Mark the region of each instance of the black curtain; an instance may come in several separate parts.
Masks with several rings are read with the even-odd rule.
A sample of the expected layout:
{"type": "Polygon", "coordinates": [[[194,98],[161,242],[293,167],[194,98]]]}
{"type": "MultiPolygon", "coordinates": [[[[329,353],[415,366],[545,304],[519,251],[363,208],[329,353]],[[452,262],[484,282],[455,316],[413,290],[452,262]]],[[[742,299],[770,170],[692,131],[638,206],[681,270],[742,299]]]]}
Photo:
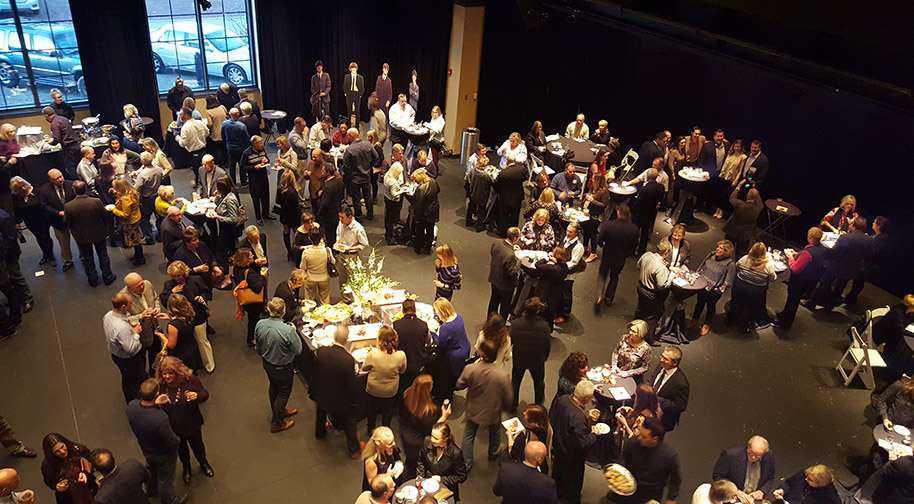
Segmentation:
{"type": "MultiPolygon", "coordinates": [[[[780,197],[800,207],[803,215],[788,222],[793,243],[805,243],[805,232],[848,193],[856,195],[859,212],[871,222],[876,215],[888,216],[896,251],[908,251],[914,246],[914,222],[909,192],[914,185],[914,148],[902,133],[914,129],[914,113],[823,84],[811,82],[630,27],[600,25],[581,16],[574,18],[553,13],[543,25],[528,31],[514,0],[487,1],[479,96],[478,125],[486,145],[500,145],[513,130],[525,134],[535,120],[542,120],[546,134],[561,132],[582,111],[593,129],[599,119],[607,119],[612,135],[620,138],[623,150],[638,147],[660,130],[670,130],[674,136],[687,135],[692,125],[699,125],[709,137],[716,128],[724,129],[727,139],[760,140],[770,161],[770,172],[762,195],[765,199],[780,197]]],[[[897,294],[909,289],[913,268],[910,254],[898,253],[896,273],[879,285],[897,294]]]]}
{"type": "Polygon", "coordinates": [[[123,118],[123,104],[132,103],[137,107],[141,116],[151,117],[156,122],[146,126],[146,135],[163,144],[159,112],[157,81],[154,73],[145,2],[141,0],[70,0],[70,7],[77,39],[91,113],[95,115],[100,114],[100,123],[117,125],[123,118]]]}
{"type": "Polygon", "coordinates": [[[352,0],[324,3],[317,9],[305,8],[299,0],[255,0],[261,71],[261,85],[264,107],[287,111],[290,119],[300,115],[311,124],[310,81],[316,60],[322,60],[332,80],[331,109],[334,120],[346,110],[342,84],[350,62],[356,61],[366,86],[361,108],[363,122],[368,119],[367,99],[385,62],[389,64],[394,96],[407,92],[412,70],[417,69],[420,94],[416,120],[428,120],[432,106],[439,105],[444,111],[453,2],[448,0],[417,1],[395,0],[380,1],[352,0]]]}

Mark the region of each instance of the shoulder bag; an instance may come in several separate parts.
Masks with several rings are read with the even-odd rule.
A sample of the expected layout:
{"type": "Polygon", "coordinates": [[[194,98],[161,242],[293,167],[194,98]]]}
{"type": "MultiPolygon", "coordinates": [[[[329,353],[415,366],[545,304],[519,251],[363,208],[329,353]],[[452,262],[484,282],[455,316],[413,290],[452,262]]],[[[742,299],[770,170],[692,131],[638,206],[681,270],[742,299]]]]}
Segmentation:
{"type": "Polygon", "coordinates": [[[339,277],[339,273],[335,266],[335,265],[332,259],[332,252],[329,248],[325,248],[327,255],[327,261],[326,265],[328,274],[331,278],[335,278],[339,277]]]}

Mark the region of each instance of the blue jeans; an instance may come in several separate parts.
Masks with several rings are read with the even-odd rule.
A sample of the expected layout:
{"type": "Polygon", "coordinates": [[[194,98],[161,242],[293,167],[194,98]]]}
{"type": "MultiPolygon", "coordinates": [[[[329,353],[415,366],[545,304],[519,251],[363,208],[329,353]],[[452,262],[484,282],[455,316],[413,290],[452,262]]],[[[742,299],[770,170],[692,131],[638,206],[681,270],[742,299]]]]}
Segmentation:
{"type": "Polygon", "coordinates": [[[174,479],[176,470],[177,456],[177,450],[173,449],[169,454],[157,455],[143,453],[153,479],[157,481],[157,486],[159,501],[164,504],[170,504],[175,500],[174,479]]]}
{"type": "MultiPolygon", "coordinates": [[[[480,425],[475,423],[470,420],[466,420],[466,425],[463,436],[461,447],[467,470],[470,469],[473,463],[473,457],[475,438],[480,425]]],[[[488,456],[498,456],[500,445],[502,438],[503,426],[499,423],[488,425],[489,439],[488,456]]]]}

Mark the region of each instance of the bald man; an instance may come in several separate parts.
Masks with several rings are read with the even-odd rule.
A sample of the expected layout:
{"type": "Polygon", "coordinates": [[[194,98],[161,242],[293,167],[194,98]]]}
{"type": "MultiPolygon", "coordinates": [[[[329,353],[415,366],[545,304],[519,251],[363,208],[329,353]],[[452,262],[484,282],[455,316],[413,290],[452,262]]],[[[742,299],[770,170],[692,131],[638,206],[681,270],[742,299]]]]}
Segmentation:
{"type": "MultiPolygon", "coordinates": [[[[41,206],[48,217],[53,228],[61,250],[61,258],[63,262],[63,272],[68,271],[73,268],[73,261],[70,242],[71,240],[69,228],[64,219],[64,209],[66,203],[74,199],[75,195],[73,191],[71,181],[65,181],[62,172],[56,169],[51,169],[48,173],[49,182],[38,188],[38,195],[41,206]]],[[[52,266],[57,264],[52,261],[52,266]]]]}
{"type": "Polygon", "coordinates": [[[144,365],[148,362],[149,375],[153,376],[155,372],[152,367],[156,355],[161,349],[160,342],[155,333],[158,329],[157,318],[167,318],[167,314],[163,313],[160,299],[151,282],[144,280],[138,273],[132,272],[125,277],[125,286],[120,292],[129,296],[132,302],[128,313],[130,325],[140,325],[142,329],[140,335],[144,365]]]}
{"type": "Polygon", "coordinates": [[[159,233],[163,246],[163,253],[169,263],[173,260],[174,254],[183,243],[183,232],[185,228],[181,209],[175,206],[170,206],[167,211],[166,217],[162,222],[159,233]]]}
{"type": "Polygon", "coordinates": [[[744,504],[752,504],[754,500],[760,500],[772,490],[774,485],[775,465],[774,456],[770,451],[768,441],[760,435],[753,435],[745,445],[741,445],[722,451],[715,465],[712,476],[714,481],[725,479],[736,483],[739,490],[738,495],[740,501],[744,504]]]}
{"type": "Polygon", "coordinates": [[[500,468],[494,485],[493,492],[496,496],[502,496],[502,504],[550,504],[558,502],[555,480],[540,472],[539,468],[546,459],[547,451],[545,444],[539,441],[529,441],[524,450],[524,459],[521,463],[515,462],[503,463],[500,468]]]}
{"type": "Polygon", "coordinates": [[[390,502],[396,488],[396,485],[390,474],[385,473],[374,476],[369,485],[371,489],[362,492],[355,502],[355,504],[385,504],[390,502]]]}
{"type": "Polygon", "coordinates": [[[0,469],[0,504],[34,504],[34,492],[31,490],[26,490],[19,492],[16,491],[20,484],[20,479],[16,470],[11,468],[0,469]]]}
{"type": "Polygon", "coordinates": [[[107,348],[112,355],[112,359],[120,370],[122,390],[127,403],[139,397],[139,386],[148,376],[145,366],[143,349],[140,339],[141,326],[129,322],[129,314],[132,303],[131,295],[119,292],[112,299],[113,309],[104,315],[103,322],[107,348]]]}
{"type": "Polygon", "coordinates": [[[575,121],[569,124],[566,129],[565,138],[585,140],[589,138],[590,134],[589,126],[584,122],[585,118],[584,114],[578,114],[575,121]]]}

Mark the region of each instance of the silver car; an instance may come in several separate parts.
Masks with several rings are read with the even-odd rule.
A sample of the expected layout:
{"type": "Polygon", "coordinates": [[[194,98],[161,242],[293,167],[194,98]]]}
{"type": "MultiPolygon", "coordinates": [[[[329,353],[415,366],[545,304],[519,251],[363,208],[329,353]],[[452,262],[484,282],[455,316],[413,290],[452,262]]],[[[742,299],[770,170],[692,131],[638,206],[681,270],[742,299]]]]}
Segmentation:
{"type": "MultiPolygon", "coordinates": [[[[240,36],[222,26],[208,23],[201,23],[207,72],[211,76],[219,76],[236,85],[250,84],[252,75],[251,60],[251,51],[246,36],[240,36]]],[[[155,70],[158,74],[167,68],[194,69],[200,50],[197,23],[192,21],[182,21],[167,24],[150,32],[155,70]]]]}

